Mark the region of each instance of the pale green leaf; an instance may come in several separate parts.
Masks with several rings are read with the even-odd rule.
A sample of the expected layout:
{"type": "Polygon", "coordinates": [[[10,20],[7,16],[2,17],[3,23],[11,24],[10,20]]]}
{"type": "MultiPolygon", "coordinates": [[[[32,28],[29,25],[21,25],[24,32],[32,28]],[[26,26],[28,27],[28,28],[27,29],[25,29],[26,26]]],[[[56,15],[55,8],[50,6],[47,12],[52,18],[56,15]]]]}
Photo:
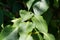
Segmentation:
{"type": "Polygon", "coordinates": [[[25,34],[26,33],[27,34],[33,30],[34,26],[32,23],[33,22],[23,22],[19,25],[20,27],[20,31],[19,29],[21,35],[23,32],[25,34]]]}
{"type": "Polygon", "coordinates": [[[38,33],[39,40],[43,40],[43,37],[39,34],[38,33]]]}
{"type": "Polygon", "coordinates": [[[41,32],[43,32],[47,33],[48,31],[47,24],[45,20],[44,20],[42,16],[36,16],[32,18],[33,23],[35,24],[37,29],[41,32]]]}
{"type": "Polygon", "coordinates": [[[30,9],[32,5],[35,0],[29,0],[26,4],[28,8],[28,11],[30,9]]]}
{"type": "Polygon", "coordinates": [[[19,27],[20,25],[19,32],[20,36],[19,40],[33,40],[31,36],[32,35],[28,35],[31,34],[31,33],[35,26],[34,25],[32,22],[24,22],[20,23],[19,27]]]}
{"type": "Polygon", "coordinates": [[[33,40],[32,36],[27,34],[21,34],[19,40],[33,40]]]}
{"type": "Polygon", "coordinates": [[[37,15],[42,15],[46,10],[47,12],[48,6],[45,0],[41,0],[43,1],[40,1],[34,4],[33,9],[33,10],[36,16],[37,15]]]}
{"type": "Polygon", "coordinates": [[[29,36],[25,39],[28,40],[33,40],[33,39],[31,35],[27,35],[29,36]]]}
{"type": "Polygon", "coordinates": [[[44,33],[44,39],[47,40],[55,40],[55,38],[52,34],[44,33]]]}
{"type": "Polygon", "coordinates": [[[21,34],[19,40],[26,40],[27,34],[21,34]]]}
{"type": "Polygon", "coordinates": [[[3,39],[4,40],[17,40],[18,38],[18,34],[17,36],[18,30],[18,28],[15,28],[8,36],[3,39]]]}
{"type": "Polygon", "coordinates": [[[32,34],[33,39],[36,40],[43,40],[42,35],[41,37],[41,33],[40,35],[37,31],[36,33],[32,34]]]}
{"type": "Polygon", "coordinates": [[[11,21],[11,22],[15,23],[12,25],[15,27],[19,27],[19,26],[22,21],[22,19],[21,18],[17,18],[11,21]]]}
{"type": "Polygon", "coordinates": [[[22,19],[22,21],[25,21],[29,19],[33,16],[33,13],[31,12],[29,12],[25,10],[20,10],[20,15],[22,19]]]}
{"type": "Polygon", "coordinates": [[[13,28],[13,27],[9,25],[5,27],[0,34],[0,40],[17,40],[18,38],[18,34],[17,36],[18,30],[18,26],[17,28],[13,28]]]}

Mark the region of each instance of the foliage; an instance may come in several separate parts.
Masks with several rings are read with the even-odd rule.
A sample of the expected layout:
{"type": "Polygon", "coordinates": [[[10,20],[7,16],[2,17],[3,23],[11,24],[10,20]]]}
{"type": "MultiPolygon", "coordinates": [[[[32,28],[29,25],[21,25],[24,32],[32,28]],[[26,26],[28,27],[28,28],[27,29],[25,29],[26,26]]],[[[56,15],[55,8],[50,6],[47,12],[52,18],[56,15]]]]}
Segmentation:
{"type": "Polygon", "coordinates": [[[60,28],[59,30],[60,26],[60,16],[59,14],[60,12],[59,13],[60,8],[59,10],[60,6],[59,3],[60,5],[59,1],[60,2],[59,0],[0,0],[0,40],[60,40],[59,36],[60,38],[60,28]],[[58,34],[58,38],[57,36],[58,34]]]}

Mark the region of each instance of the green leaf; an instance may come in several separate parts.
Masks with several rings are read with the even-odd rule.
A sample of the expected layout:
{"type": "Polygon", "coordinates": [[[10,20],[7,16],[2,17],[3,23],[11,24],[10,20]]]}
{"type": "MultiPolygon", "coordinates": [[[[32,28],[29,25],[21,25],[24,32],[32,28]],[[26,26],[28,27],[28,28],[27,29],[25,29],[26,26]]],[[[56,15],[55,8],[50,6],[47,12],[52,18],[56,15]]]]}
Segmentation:
{"type": "Polygon", "coordinates": [[[32,22],[22,22],[20,25],[20,27],[19,32],[20,36],[19,40],[33,40],[33,39],[30,34],[31,34],[31,33],[34,28],[34,24],[33,26],[32,22]]]}
{"type": "Polygon", "coordinates": [[[43,32],[47,33],[48,31],[47,24],[45,20],[44,20],[42,16],[36,16],[32,18],[33,23],[35,24],[37,29],[41,32],[43,33],[43,32]]]}
{"type": "Polygon", "coordinates": [[[33,22],[24,22],[20,23],[19,27],[20,25],[20,31],[19,29],[20,34],[25,34],[26,33],[27,34],[31,32],[32,32],[32,31],[35,26],[31,23],[33,22]]]}
{"type": "Polygon", "coordinates": [[[47,40],[55,40],[55,38],[52,34],[44,33],[44,39],[47,40]]]}
{"type": "Polygon", "coordinates": [[[38,1],[38,2],[34,4],[33,9],[33,10],[36,16],[37,15],[42,15],[46,10],[47,12],[48,6],[45,0],[41,0],[43,1],[38,1]]]}
{"type": "Polygon", "coordinates": [[[32,36],[30,35],[22,34],[19,39],[20,40],[33,40],[32,36]]]}
{"type": "Polygon", "coordinates": [[[26,4],[28,8],[28,11],[30,9],[32,5],[35,0],[29,0],[26,4]]]}
{"type": "Polygon", "coordinates": [[[26,40],[33,40],[32,36],[30,35],[29,34],[26,40]]]}
{"type": "Polygon", "coordinates": [[[22,21],[25,21],[29,19],[33,16],[33,13],[31,12],[29,12],[25,10],[20,10],[20,15],[22,19],[22,21]]]}
{"type": "Polygon", "coordinates": [[[21,18],[17,18],[11,21],[11,22],[15,23],[12,25],[15,27],[19,27],[19,26],[22,21],[22,19],[21,18]]]}
{"type": "Polygon", "coordinates": [[[32,33],[32,36],[34,40],[43,40],[42,36],[38,33],[32,33]]]}
{"type": "Polygon", "coordinates": [[[43,40],[43,37],[39,34],[38,33],[39,40],[43,40]]]}
{"type": "Polygon", "coordinates": [[[18,38],[17,32],[18,34],[18,27],[14,28],[10,25],[9,25],[5,27],[0,34],[0,40],[17,40],[18,39],[17,36],[18,38]]]}

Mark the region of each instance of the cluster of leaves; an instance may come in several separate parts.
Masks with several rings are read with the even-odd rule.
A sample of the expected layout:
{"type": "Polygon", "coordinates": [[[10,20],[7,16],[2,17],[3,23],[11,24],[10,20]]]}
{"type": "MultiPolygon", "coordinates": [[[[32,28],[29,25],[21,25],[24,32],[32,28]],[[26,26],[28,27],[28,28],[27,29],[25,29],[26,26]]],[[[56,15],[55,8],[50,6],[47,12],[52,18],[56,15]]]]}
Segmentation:
{"type": "MultiPolygon", "coordinates": [[[[60,34],[58,33],[60,33],[59,29],[60,30],[58,26],[57,28],[57,23],[56,20],[52,19],[53,16],[55,18],[53,15],[55,11],[59,9],[59,0],[53,0],[55,1],[47,0],[2,0],[4,1],[1,0],[0,3],[0,26],[1,24],[0,31],[0,40],[57,40],[55,39],[59,40],[59,39],[55,37],[57,36],[56,33],[60,34]],[[52,35],[53,34],[55,35],[52,35]]],[[[59,21],[60,22],[58,19],[57,21],[59,21]]]]}

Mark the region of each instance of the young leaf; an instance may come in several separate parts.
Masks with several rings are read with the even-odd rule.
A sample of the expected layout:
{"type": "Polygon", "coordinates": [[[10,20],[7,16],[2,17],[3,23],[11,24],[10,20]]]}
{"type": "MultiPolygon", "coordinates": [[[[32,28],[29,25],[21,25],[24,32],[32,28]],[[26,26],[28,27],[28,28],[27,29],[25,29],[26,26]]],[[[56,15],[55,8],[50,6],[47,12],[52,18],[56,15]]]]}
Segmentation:
{"type": "Polygon", "coordinates": [[[3,39],[4,40],[17,40],[18,38],[18,34],[17,36],[18,32],[18,28],[15,28],[8,36],[3,39]]]}
{"type": "Polygon", "coordinates": [[[42,16],[36,16],[32,18],[33,23],[35,24],[37,29],[41,32],[43,32],[47,33],[48,31],[47,25],[45,21],[42,16]]]}
{"type": "Polygon", "coordinates": [[[25,10],[20,10],[20,15],[22,19],[22,21],[25,21],[29,19],[33,16],[33,13],[31,12],[29,12],[25,10]]]}
{"type": "Polygon", "coordinates": [[[21,34],[19,40],[33,40],[32,36],[27,34],[21,34]]]}
{"type": "Polygon", "coordinates": [[[32,32],[32,36],[34,40],[43,40],[42,36],[38,33],[34,33],[34,35],[32,32]]]}
{"type": "Polygon", "coordinates": [[[35,0],[29,0],[26,4],[28,8],[28,11],[30,9],[32,5],[35,0]]]}
{"type": "Polygon", "coordinates": [[[32,36],[30,35],[29,34],[26,40],[33,40],[32,36]]]}
{"type": "Polygon", "coordinates": [[[44,33],[44,39],[47,40],[55,40],[55,38],[52,34],[44,33]]]}
{"type": "Polygon", "coordinates": [[[12,25],[15,27],[19,27],[19,26],[22,21],[22,19],[21,18],[17,18],[11,21],[11,22],[15,23],[12,25]]]}
{"type": "Polygon", "coordinates": [[[31,23],[33,22],[24,22],[20,24],[20,27],[19,32],[20,36],[19,40],[32,40],[34,39],[30,36],[32,35],[27,35],[31,33],[34,27],[35,26],[31,23]]]}
{"type": "Polygon", "coordinates": [[[43,37],[39,34],[38,33],[39,39],[39,40],[43,40],[43,37]]]}
{"type": "Polygon", "coordinates": [[[33,9],[33,10],[36,16],[37,15],[42,15],[46,10],[47,12],[48,6],[45,0],[41,0],[43,1],[40,1],[34,4],[33,9]]]}
{"type": "Polygon", "coordinates": [[[17,40],[18,38],[18,34],[17,36],[18,31],[18,27],[14,28],[10,25],[7,26],[1,31],[0,36],[0,40],[17,40]]]}
{"type": "Polygon", "coordinates": [[[34,27],[35,26],[31,23],[33,22],[24,22],[20,23],[19,27],[20,25],[20,31],[19,29],[21,35],[23,33],[26,34],[24,33],[28,34],[30,31],[31,33],[34,27]]]}

